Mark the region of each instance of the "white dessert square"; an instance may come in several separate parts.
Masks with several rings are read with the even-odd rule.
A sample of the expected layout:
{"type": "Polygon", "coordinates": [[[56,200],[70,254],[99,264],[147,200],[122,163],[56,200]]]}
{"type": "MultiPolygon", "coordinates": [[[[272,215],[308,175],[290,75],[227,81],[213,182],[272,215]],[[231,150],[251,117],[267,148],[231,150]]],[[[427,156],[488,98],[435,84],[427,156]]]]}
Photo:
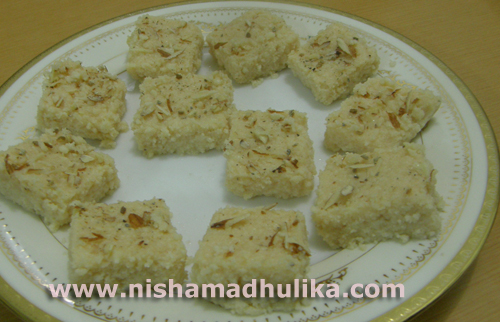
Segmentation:
{"type": "Polygon", "coordinates": [[[68,129],[74,134],[87,139],[101,140],[101,147],[111,148],[116,145],[115,140],[120,133],[128,130],[128,125],[121,120],[126,111],[125,95],[126,89],[124,82],[108,72],[105,66],[93,67],[83,67],[80,62],[67,60],[53,64],[51,71],[45,75],[42,96],[39,103],[37,115],[37,126],[39,130],[52,129],[68,129]]]}
{"type": "MultiPolygon", "coordinates": [[[[309,255],[307,233],[304,217],[301,212],[284,210],[275,210],[271,207],[245,208],[228,207],[217,211],[213,216],[206,233],[195,256],[191,276],[192,281],[199,284],[220,283],[225,286],[232,283],[237,284],[241,287],[255,279],[260,284],[260,280],[264,279],[266,283],[273,285],[275,295],[279,284],[283,284],[283,291],[286,284],[294,285],[294,280],[298,279],[302,284],[302,279],[306,277],[309,265],[309,255]]],[[[300,307],[302,299],[294,297],[280,299],[276,296],[272,297],[262,297],[247,299],[243,295],[238,298],[207,298],[211,301],[227,309],[236,314],[255,315],[277,311],[292,311],[300,307]]]]}
{"type": "Polygon", "coordinates": [[[250,10],[227,24],[217,28],[207,35],[207,42],[209,46],[211,55],[215,58],[218,64],[226,70],[237,83],[249,83],[260,78],[269,76],[287,67],[287,58],[289,53],[299,45],[298,35],[287,25],[283,19],[265,10],[250,10]]]}
{"type": "Polygon", "coordinates": [[[351,96],[342,102],[340,109],[331,113],[327,119],[324,146],[333,152],[344,151],[359,153],[371,151],[377,148],[388,148],[401,145],[405,142],[410,142],[422,129],[432,117],[441,105],[440,98],[434,95],[431,91],[399,85],[396,81],[377,77],[356,86],[351,96]]]}
{"type": "Polygon", "coordinates": [[[227,160],[226,173],[226,187],[233,193],[246,199],[261,195],[272,196],[285,199],[310,195],[313,189],[316,170],[314,162],[314,153],[308,133],[307,119],[306,114],[291,110],[283,111],[270,110],[266,111],[240,111],[233,113],[230,119],[231,130],[224,154],[227,160]]]}
{"type": "Polygon", "coordinates": [[[119,180],[113,159],[108,155],[94,151],[93,147],[86,143],[84,139],[73,135],[67,130],[48,131],[39,137],[26,140],[0,153],[0,193],[28,210],[32,211],[41,216],[45,224],[52,230],[56,230],[61,226],[69,223],[71,219],[71,205],[76,203],[95,202],[100,200],[108,194],[117,189],[119,185],[119,180]]]}
{"type": "Polygon", "coordinates": [[[204,42],[203,36],[200,29],[194,24],[189,22],[178,20],[174,20],[159,16],[144,15],[139,18],[135,24],[135,28],[128,38],[127,43],[129,47],[126,66],[129,74],[138,80],[142,80],[146,77],[156,77],[164,75],[171,75],[193,73],[197,71],[201,65],[202,50],[204,42]]]}
{"type": "Polygon", "coordinates": [[[140,150],[148,157],[156,155],[172,153],[183,154],[197,154],[213,149],[222,149],[229,134],[229,114],[234,110],[232,82],[225,73],[217,71],[208,76],[190,74],[173,76],[163,76],[155,78],[146,78],[140,87],[141,91],[141,105],[134,117],[132,127],[136,141],[140,150]]]}
{"type": "Polygon", "coordinates": [[[144,284],[148,278],[152,284],[163,283],[167,285],[170,278],[176,283],[183,283],[186,277],[185,264],[187,258],[186,250],[181,237],[171,223],[172,214],[162,199],[153,199],[145,201],[121,202],[109,205],[97,203],[74,207],[73,216],[70,229],[69,258],[69,277],[71,283],[82,284],[118,284],[122,287],[128,288],[129,284],[144,284]]]}
{"type": "Polygon", "coordinates": [[[334,101],[348,96],[356,84],[365,80],[374,74],[379,64],[379,59],[376,50],[368,45],[364,39],[348,27],[340,23],[332,23],[326,29],[322,30],[314,37],[309,40],[297,50],[291,52],[288,58],[288,66],[307,88],[311,89],[315,99],[325,105],[329,105],[334,101]]]}
{"type": "Polygon", "coordinates": [[[320,181],[317,191],[317,198],[312,209],[312,217],[319,235],[333,248],[351,248],[361,244],[378,242],[386,240],[398,240],[404,243],[410,239],[420,239],[435,238],[440,233],[441,223],[439,212],[445,204],[435,189],[436,179],[436,171],[424,155],[424,146],[407,143],[402,146],[389,149],[378,149],[373,152],[361,154],[337,154],[328,159],[326,167],[319,175],[320,181]]]}

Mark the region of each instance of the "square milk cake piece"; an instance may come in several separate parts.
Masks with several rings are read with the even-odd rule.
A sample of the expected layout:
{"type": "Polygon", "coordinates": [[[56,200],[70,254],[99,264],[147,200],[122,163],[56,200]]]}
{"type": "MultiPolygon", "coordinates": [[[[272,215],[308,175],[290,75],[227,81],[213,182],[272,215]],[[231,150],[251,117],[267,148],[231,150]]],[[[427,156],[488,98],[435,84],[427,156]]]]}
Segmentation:
{"type": "Polygon", "coordinates": [[[186,250],[181,237],[171,223],[171,213],[163,200],[154,198],[146,201],[120,202],[108,205],[97,203],[74,207],[73,219],[70,226],[69,257],[69,277],[71,283],[82,284],[118,284],[122,287],[137,283],[144,284],[148,278],[152,284],[164,283],[168,285],[168,279],[173,279],[175,283],[183,283],[186,277],[185,264],[187,256],[186,250]]]}
{"type": "Polygon", "coordinates": [[[132,127],[136,141],[140,150],[148,157],[156,155],[172,153],[183,154],[197,154],[213,149],[222,149],[229,134],[229,114],[234,110],[232,82],[225,73],[217,71],[208,76],[190,74],[173,76],[163,76],[155,78],[146,78],[140,86],[141,94],[141,100],[140,107],[134,117],[132,127]]]}
{"type": "Polygon", "coordinates": [[[40,137],[26,140],[0,153],[0,191],[4,196],[20,205],[27,210],[32,211],[41,216],[45,224],[54,231],[71,221],[71,207],[74,203],[95,202],[100,200],[108,194],[117,189],[119,185],[119,180],[113,159],[108,155],[94,151],[93,147],[87,144],[83,138],[73,135],[67,130],[56,131],[52,130],[44,133],[40,137]]]}
{"type": "Polygon", "coordinates": [[[388,148],[401,145],[405,142],[410,142],[422,129],[434,115],[441,105],[441,100],[429,90],[423,90],[416,87],[404,86],[386,78],[374,77],[355,87],[352,95],[341,103],[341,108],[331,113],[327,118],[324,144],[326,148],[334,152],[341,151],[360,153],[371,151],[377,148],[388,148]]]}
{"type": "Polygon", "coordinates": [[[436,171],[425,157],[423,145],[407,143],[402,146],[389,149],[378,149],[373,152],[362,154],[347,153],[333,155],[327,162],[326,168],[319,174],[320,182],[317,191],[317,198],[312,209],[312,218],[319,235],[333,248],[352,248],[362,244],[391,240],[406,242],[410,239],[425,239],[437,237],[441,227],[440,210],[444,207],[444,202],[436,190],[436,171]]]}
{"type": "Polygon", "coordinates": [[[312,192],[314,184],[314,176],[316,172],[312,142],[309,137],[306,114],[292,110],[282,111],[271,110],[263,111],[255,111],[250,110],[234,112],[230,119],[231,130],[225,149],[224,155],[227,159],[226,172],[226,187],[233,193],[246,199],[263,195],[287,199],[296,197],[307,196],[312,192]]]}
{"type": "Polygon", "coordinates": [[[37,126],[39,130],[67,128],[74,134],[87,139],[100,140],[102,148],[111,148],[116,145],[115,140],[120,133],[128,130],[128,125],[121,120],[126,111],[126,105],[125,101],[126,87],[124,82],[108,72],[105,66],[93,67],[85,67],[79,62],[68,59],[54,64],[50,72],[46,73],[43,85],[43,92],[39,104],[37,114],[37,126]]]}
{"type": "Polygon", "coordinates": [[[201,30],[194,24],[189,22],[178,20],[174,20],[159,16],[144,15],[136,21],[135,28],[127,39],[127,43],[129,47],[126,66],[128,73],[135,79],[142,80],[146,77],[156,77],[164,75],[170,75],[194,73],[200,68],[201,64],[202,51],[204,40],[201,30]]]}
{"type": "Polygon", "coordinates": [[[287,25],[283,19],[265,10],[250,10],[227,24],[217,28],[207,35],[207,41],[210,52],[220,66],[224,68],[237,83],[249,83],[260,78],[271,75],[287,67],[287,60],[288,54],[299,46],[299,39],[297,34],[287,25]]]}
{"type": "Polygon", "coordinates": [[[291,52],[288,58],[288,66],[307,88],[311,89],[316,100],[325,105],[330,105],[333,101],[347,97],[357,83],[364,81],[375,73],[379,64],[379,59],[375,48],[368,46],[365,40],[347,26],[340,23],[332,23],[326,29],[319,31],[317,35],[309,40],[297,50],[291,52]]]}
{"type": "MultiPolygon", "coordinates": [[[[196,284],[221,283],[226,288],[231,284],[237,284],[241,291],[244,285],[250,283],[254,278],[259,286],[261,278],[273,287],[274,296],[259,297],[247,299],[242,295],[238,298],[225,298],[212,297],[206,299],[236,314],[249,315],[255,315],[267,313],[274,311],[292,311],[300,307],[302,298],[293,297],[281,299],[277,296],[278,283],[282,285],[284,291],[286,284],[294,285],[294,280],[299,278],[300,284],[307,275],[310,254],[308,246],[307,232],[304,217],[301,212],[285,210],[276,210],[271,206],[254,208],[239,208],[227,207],[219,210],[213,215],[206,233],[195,255],[190,279],[196,284]]],[[[259,289],[256,294],[261,294],[259,289]]]]}

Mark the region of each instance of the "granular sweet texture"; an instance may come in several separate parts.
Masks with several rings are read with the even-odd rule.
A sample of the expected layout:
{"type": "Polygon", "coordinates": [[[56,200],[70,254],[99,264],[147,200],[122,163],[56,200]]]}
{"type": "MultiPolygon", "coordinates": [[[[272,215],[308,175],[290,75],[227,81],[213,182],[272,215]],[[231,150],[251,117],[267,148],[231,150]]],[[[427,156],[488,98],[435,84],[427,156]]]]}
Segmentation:
{"type": "Polygon", "coordinates": [[[217,28],[207,35],[207,41],[211,54],[216,60],[218,64],[224,68],[237,83],[249,83],[260,78],[269,76],[287,67],[288,54],[299,46],[299,36],[287,25],[283,19],[265,10],[251,10],[246,12],[226,25],[217,28]]]}
{"type": "Polygon", "coordinates": [[[73,218],[70,229],[69,256],[69,277],[71,283],[82,284],[119,284],[121,288],[128,288],[129,284],[144,284],[148,278],[154,284],[162,283],[167,284],[169,279],[173,279],[175,283],[182,283],[187,276],[185,269],[186,251],[182,238],[171,224],[171,213],[163,200],[157,198],[145,201],[121,202],[108,205],[97,203],[78,206],[73,207],[73,218]]]}
{"type": "Polygon", "coordinates": [[[436,171],[425,157],[423,145],[407,143],[402,146],[389,149],[378,149],[373,152],[361,154],[348,153],[335,155],[328,159],[326,167],[319,175],[320,182],[317,191],[317,198],[312,209],[312,217],[318,233],[333,248],[352,248],[361,244],[372,243],[387,240],[398,240],[404,243],[410,239],[424,239],[436,237],[442,227],[439,212],[445,205],[436,190],[436,171]]]}
{"type": "Polygon", "coordinates": [[[291,52],[288,58],[288,66],[307,88],[311,89],[315,99],[325,105],[329,105],[334,101],[348,96],[355,85],[373,75],[378,68],[379,59],[375,48],[368,46],[364,39],[345,25],[338,23],[332,23],[326,29],[322,30],[314,37],[309,40],[297,50],[291,52]]]}
{"type": "MultiPolygon", "coordinates": [[[[232,283],[241,287],[255,279],[259,281],[264,278],[267,284],[273,284],[275,295],[278,284],[293,284],[295,279],[305,279],[309,266],[309,258],[310,254],[304,217],[301,212],[285,210],[276,210],[270,207],[238,208],[229,207],[218,210],[213,216],[206,233],[194,258],[191,276],[192,281],[197,284],[220,283],[226,286],[232,283]]],[[[301,305],[302,299],[293,297],[279,300],[278,296],[246,299],[242,296],[239,298],[209,298],[209,300],[237,314],[255,315],[267,313],[274,311],[292,311],[301,305]]]]}
{"type": "Polygon", "coordinates": [[[40,137],[26,140],[0,153],[0,193],[28,210],[40,215],[47,226],[54,231],[60,227],[69,223],[71,219],[71,206],[76,203],[94,202],[98,201],[119,187],[119,181],[113,158],[107,155],[97,152],[81,137],[72,135],[68,130],[55,131],[51,130],[44,133],[40,137]]]}

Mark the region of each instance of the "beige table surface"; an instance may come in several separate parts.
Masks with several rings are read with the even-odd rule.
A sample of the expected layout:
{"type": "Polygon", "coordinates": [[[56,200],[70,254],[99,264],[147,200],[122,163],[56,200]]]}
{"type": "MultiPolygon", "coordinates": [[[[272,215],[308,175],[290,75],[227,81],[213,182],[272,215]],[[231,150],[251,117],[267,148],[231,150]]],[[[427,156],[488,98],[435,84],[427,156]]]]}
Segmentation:
{"type": "MultiPolygon", "coordinates": [[[[474,93],[488,116],[498,139],[500,132],[500,0],[381,0],[377,1],[363,0],[304,0],[303,2],[319,5],[350,13],[367,19],[389,28],[405,36],[427,49],[453,70],[474,93]]],[[[0,0],[0,85],[19,69],[40,53],[75,33],[106,20],[141,9],[175,2],[167,0],[81,0],[0,0]]],[[[413,321],[500,321],[500,224],[497,220],[478,258],[458,281],[443,297],[421,314],[413,321]]],[[[7,322],[22,321],[0,303],[0,321],[7,322]]]]}

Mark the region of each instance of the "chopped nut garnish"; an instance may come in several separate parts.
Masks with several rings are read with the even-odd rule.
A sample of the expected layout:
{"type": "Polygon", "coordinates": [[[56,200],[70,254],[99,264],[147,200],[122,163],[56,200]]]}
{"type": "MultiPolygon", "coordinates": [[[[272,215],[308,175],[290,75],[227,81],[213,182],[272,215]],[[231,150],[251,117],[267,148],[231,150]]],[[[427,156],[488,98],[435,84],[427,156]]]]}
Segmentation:
{"type": "Polygon", "coordinates": [[[271,171],[274,173],[277,172],[279,173],[283,173],[286,172],[286,168],[282,166],[279,166],[279,167],[271,171]]]}
{"type": "Polygon", "coordinates": [[[375,166],[376,165],[371,163],[369,164],[357,164],[349,165],[350,168],[354,169],[358,169],[367,168],[375,166]]]}
{"type": "Polygon", "coordinates": [[[255,150],[253,150],[251,151],[257,154],[266,156],[270,154],[260,152],[255,150]]]}
{"type": "Polygon", "coordinates": [[[226,227],[230,227],[234,225],[239,222],[240,222],[249,217],[249,215],[248,213],[244,213],[246,214],[239,215],[235,217],[223,220],[215,223],[211,225],[211,228],[218,229],[225,229],[226,227]]]}
{"type": "Polygon", "coordinates": [[[100,102],[104,101],[104,98],[103,97],[98,95],[93,95],[95,96],[88,96],[87,98],[91,101],[96,102],[100,102]]]}
{"type": "Polygon", "coordinates": [[[279,227],[275,234],[272,236],[270,241],[268,245],[268,247],[270,247],[274,245],[274,240],[277,234],[280,232],[281,228],[282,227],[279,227]]]}
{"type": "Polygon", "coordinates": [[[128,217],[130,224],[131,227],[135,229],[137,228],[144,227],[144,219],[141,217],[135,214],[131,213],[128,217]]]}
{"type": "Polygon", "coordinates": [[[80,239],[88,241],[94,241],[106,238],[101,235],[96,233],[91,233],[96,237],[80,237],[80,239]]]}
{"type": "Polygon", "coordinates": [[[157,52],[163,57],[167,58],[171,56],[171,53],[164,48],[161,48],[161,47],[157,49],[157,52]]]}
{"type": "Polygon", "coordinates": [[[341,192],[342,195],[345,196],[346,196],[352,193],[354,189],[354,187],[350,185],[349,185],[345,187],[344,187],[341,192]]]}
{"type": "Polygon", "coordinates": [[[95,159],[91,156],[87,155],[84,155],[80,157],[80,159],[83,163],[87,163],[92,161],[95,159]]]}
{"type": "Polygon", "coordinates": [[[337,40],[337,44],[340,49],[346,53],[346,54],[351,55],[351,53],[348,46],[343,39],[339,38],[337,40]]]}
{"type": "Polygon", "coordinates": [[[297,165],[299,161],[297,159],[293,159],[291,160],[290,161],[290,162],[294,167],[298,169],[298,165],[297,165]]]}
{"type": "Polygon", "coordinates": [[[266,207],[263,207],[262,212],[264,215],[265,211],[266,211],[270,210],[277,206],[278,204],[279,203],[275,203],[271,205],[266,207]]]}
{"type": "Polygon", "coordinates": [[[148,105],[144,108],[143,109],[140,114],[142,116],[146,116],[152,113],[156,108],[156,106],[152,105],[148,105]]]}
{"type": "Polygon", "coordinates": [[[214,45],[214,49],[216,50],[220,47],[225,45],[226,44],[228,43],[226,42],[222,42],[220,43],[216,43],[218,44],[214,45]]]}
{"type": "Polygon", "coordinates": [[[230,219],[226,222],[226,227],[230,227],[236,224],[237,223],[242,221],[249,217],[250,214],[249,213],[245,213],[245,214],[240,215],[230,219]]]}
{"type": "Polygon", "coordinates": [[[395,129],[399,129],[400,128],[400,124],[398,120],[397,116],[392,113],[387,113],[389,117],[389,119],[392,125],[395,129]]]}
{"type": "Polygon", "coordinates": [[[8,162],[9,154],[7,154],[4,159],[5,169],[6,167],[7,172],[9,175],[13,173],[14,171],[14,169],[12,165],[8,162]]]}
{"type": "Polygon", "coordinates": [[[226,219],[215,223],[210,226],[210,228],[217,229],[221,229],[225,228],[225,224],[231,219],[226,219]]]}
{"type": "Polygon", "coordinates": [[[250,147],[250,145],[246,142],[243,140],[242,141],[241,139],[240,144],[241,147],[246,149],[250,147]]]}
{"type": "Polygon", "coordinates": [[[338,199],[339,199],[340,195],[339,193],[334,193],[336,194],[332,194],[326,201],[324,206],[323,207],[324,210],[326,210],[335,205],[336,207],[337,203],[338,199]]]}
{"type": "Polygon", "coordinates": [[[254,137],[260,141],[265,144],[267,143],[269,139],[269,135],[267,135],[264,129],[260,127],[257,127],[253,132],[254,137]]]}

